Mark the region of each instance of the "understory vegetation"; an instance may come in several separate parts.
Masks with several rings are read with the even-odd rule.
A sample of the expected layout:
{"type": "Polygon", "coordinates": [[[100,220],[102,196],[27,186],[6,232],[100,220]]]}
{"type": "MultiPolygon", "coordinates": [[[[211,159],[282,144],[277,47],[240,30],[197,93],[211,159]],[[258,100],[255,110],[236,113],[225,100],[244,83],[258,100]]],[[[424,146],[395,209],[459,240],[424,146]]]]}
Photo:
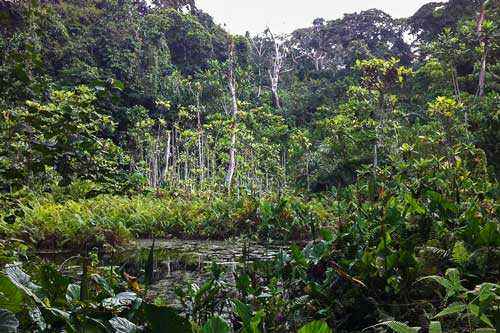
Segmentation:
{"type": "Polygon", "coordinates": [[[231,35],[191,0],[74,0],[44,1],[0,0],[0,332],[141,332],[206,333],[453,332],[486,333],[500,331],[500,122],[499,1],[457,0],[427,3],[409,18],[396,19],[378,9],[345,15],[337,20],[316,19],[311,26],[281,36],[268,29],[261,34],[231,35]],[[229,262],[192,260],[181,264],[195,276],[178,278],[175,286],[163,278],[176,269],[171,257],[160,258],[157,247],[171,240],[241,244],[229,262]],[[280,247],[270,258],[251,259],[249,254],[255,246],[280,247]],[[137,245],[145,239],[153,243],[146,248],[137,245]]]}

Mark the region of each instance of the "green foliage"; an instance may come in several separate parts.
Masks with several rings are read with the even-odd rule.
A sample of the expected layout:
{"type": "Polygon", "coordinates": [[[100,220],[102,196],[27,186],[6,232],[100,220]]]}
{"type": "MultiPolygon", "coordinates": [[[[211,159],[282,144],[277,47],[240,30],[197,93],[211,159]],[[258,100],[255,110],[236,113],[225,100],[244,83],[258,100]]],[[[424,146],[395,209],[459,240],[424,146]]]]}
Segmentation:
{"type": "Polygon", "coordinates": [[[230,332],[230,328],[228,324],[222,318],[218,317],[213,317],[208,320],[206,324],[202,327],[202,332],[205,333],[228,333],[230,332]]]}
{"type": "Polygon", "coordinates": [[[451,118],[455,117],[458,112],[463,108],[463,105],[453,99],[441,96],[433,102],[429,104],[429,111],[434,115],[446,118],[451,118]]]}
{"type": "Polygon", "coordinates": [[[320,202],[313,199],[309,203],[299,196],[290,195],[280,198],[271,196],[258,201],[248,196],[237,198],[230,196],[216,198],[200,194],[187,201],[183,198],[162,198],[151,195],[127,197],[103,195],[90,199],[66,201],[62,203],[55,202],[50,196],[31,203],[31,207],[23,207],[24,217],[17,220],[12,229],[20,237],[30,229],[29,240],[41,247],[56,248],[67,247],[77,249],[106,244],[119,245],[139,236],[147,237],[153,234],[159,237],[174,235],[178,237],[222,239],[231,236],[254,233],[264,239],[270,238],[279,239],[303,239],[310,234],[312,221],[319,226],[327,224],[334,212],[320,202]]]}
{"type": "Polygon", "coordinates": [[[109,320],[109,323],[116,333],[134,333],[139,332],[139,330],[137,326],[131,322],[124,318],[116,317],[114,318],[109,320]]]}
{"type": "Polygon", "coordinates": [[[366,88],[384,93],[388,92],[393,87],[398,84],[402,84],[406,78],[412,74],[412,69],[402,66],[398,66],[400,59],[392,58],[388,61],[381,59],[358,60],[355,65],[355,69],[356,69],[362,72],[362,83],[366,88]]]}
{"type": "MultiPolygon", "coordinates": [[[[468,290],[462,286],[460,279],[460,273],[455,269],[450,269],[446,272],[445,277],[437,276],[426,277],[425,279],[431,279],[442,285],[446,291],[446,295],[445,302],[450,299],[455,301],[433,317],[438,318],[453,315],[460,315],[466,313],[467,317],[471,316],[481,323],[493,328],[493,321],[496,320],[496,310],[498,306],[500,288],[497,284],[491,283],[483,283],[476,286],[473,290],[468,290]]],[[[469,329],[472,330],[471,324],[469,320],[469,329]]]]}
{"type": "Polygon", "coordinates": [[[299,329],[298,333],[331,333],[332,331],[328,326],[326,323],[319,321],[315,321],[305,325],[299,329]]]}
{"type": "Polygon", "coordinates": [[[413,328],[403,323],[395,321],[388,321],[380,324],[378,325],[383,325],[388,327],[392,329],[394,332],[399,333],[417,333],[419,330],[419,328],[413,328]]]}
{"type": "Polygon", "coordinates": [[[0,330],[117,332],[162,331],[167,326],[177,332],[331,332],[361,331],[367,327],[414,333],[413,322],[432,333],[460,331],[479,332],[498,328],[498,287],[500,243],[498,177],[500,173],[498,79],[500,74],[498,36],[499,7],[496,1],[462,0],[426,4],[408,19],[395,19],[377,9],[347,15],[337,20],[316,19],[311,26],[278,39],[268,29],[263,35],[231,36],[192,1],[94,0],[65,0],[57,1],[2,1],[0,5],[0,256],[0,330]],[[128,285],[117,277],[116,267],[99,267],[100,260],[141,237],[215,239],[241,238],[245,240],[297,242],[271,260],[238,264],[231,273],[214,264],[203,282],[189,282],[176,288],[182,312],[150,302],[147,293],[155,288],[155,246],[138,272],[139,280],[126,274],[128,285]],[[62,269],[36,260],[38,250],[65,250],[81,256],[81,274],[69,275],[62,269]],[[226,192],[225,179],[234,152],[235,166],[232,192],[226,192]],[[428,281],[436,282],[440,288],[421,288],[428,281]],[[235,56],[229,58],[228,43],[234,43],[235,56]],[[148,286],[143,292],[138,281],[148,286]]]}

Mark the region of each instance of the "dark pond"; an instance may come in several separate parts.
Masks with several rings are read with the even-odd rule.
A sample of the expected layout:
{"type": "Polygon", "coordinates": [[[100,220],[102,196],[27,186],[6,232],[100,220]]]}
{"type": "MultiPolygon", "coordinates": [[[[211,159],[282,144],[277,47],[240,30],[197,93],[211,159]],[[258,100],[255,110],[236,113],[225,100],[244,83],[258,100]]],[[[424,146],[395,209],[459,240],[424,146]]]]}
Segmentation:
{"type": "MultiPolygon", "coordinates": [[[[199,287],[210,275],[211,268],[214,263],[224,271],[225,281],[231,285],[235,285],[234,273],[237,268],[246,265],[268,262],[285,249],[285,246],[273,244],[264,245],[246,242],[241,240],[221,241],[164,240],[160,241],[156,240],[154,248],[154,282],[148,289],[147,298],[153,299],[159,297],[172,302],[176,299],[174,291],[179,287],[184,287],[190,283],[196,283],[199,287]]],[[[152,240],[138,240],[136,248],[126,251],[120,255],[124,271],[137,276],[144,274],[144,270],[152,245],[152,240]]]]}

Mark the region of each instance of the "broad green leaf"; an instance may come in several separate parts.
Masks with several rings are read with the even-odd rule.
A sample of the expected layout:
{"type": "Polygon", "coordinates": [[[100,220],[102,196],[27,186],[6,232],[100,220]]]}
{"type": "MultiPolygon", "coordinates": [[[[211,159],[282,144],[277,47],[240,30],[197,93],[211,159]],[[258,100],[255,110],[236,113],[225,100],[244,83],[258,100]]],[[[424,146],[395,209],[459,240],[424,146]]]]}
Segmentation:
{"type": "Polygon", "coordinates": [[[250,322],[251,318],[252,318],[252,310],[249,305],[248,305],[244,303],[239,300],[235,300],[234,303],[234,311],[243,322],[246,323],[250,322]]]}
{"type": "Polygon", "coordinates": [[[437,318],[453,314],[460,313],[467,309],[467,305],[460,303],[455,303],[446,308],[437,314],[434,318],[437,318]]]}
{"type": "Polygon", "coordinates": [[[141,301],[134,292],[122,292],[113,297],[107,298],[102,301],[103,306],[108,309],[113,309],[117,311],[121,311],[132,308],[135,303],[141,301]]]}
{"type": "Polygon", "coordinates": [[[101,276],[96,274],[92,275],[92,280],[97,284],[111,297],[115,296],[115,293],[113,289],[109,284],[107,280],[101,276]]]}
{"type": "Polygon", "coordinates": [[[257,311],[250,321],[249,327],[247,327],[247,332],[250,333],[261,333],[259,326],[261,322],[264,317],[264,311],[262,310],[258,311],[257,311]]]}
{"type": "Polygon", "coordinates": [[[17,286],[8,278],[4,276],[0,276],[0,308],[6,309],[14,313],[16,313],[22,310],[23,294],[17,286]]]}
{"type": "Polygon", "coordinates": [[[332,331],[326,323],[322,321],[314,321],[305,325],[299,329],[298,333],[332,333],[332,331]]]}
{"type": "Polygon", "coordinates": [[[417,332],[421,329],[420,328],[410,327],[404,323],[396,321],[387,321],[376,325],[371,327],[382,326],[386,326],[390,328],[397,333],[419,333],[417,332]]]}
{"type": "Polygon", "coordinates": [[[138,328],[135,324],[124,318],[119,317],[115,317],[108,321],[116,333],[134,333],[138,332],[138,328]]]}
{"type": "Polygon", "coordinates": [[[460,272],[455,268],[450,268],[446,270],[445,275],[447,279],[453,283],[461,284],[460,283],[460,272]]]}
{"type": "Polygon", "coordinates": [[[491,283],[484,283],[480,285],[479,286],[479,300],[480,302],[484,302],[491,299],[494,299],[496,296],[495,290],[500,290],[500,288],[498,285],[491,283]]]}
{"type": "Polygon", "coordinates": [[[447,289],[451,287],[451,285],[449,281],[443,277],[435,275],[431,276],[427,276],[419,279],[416,281],[432,280],[438,283],[447,289]]]}
{"type": "Polygon", "coordinates": [[[77,284],[69,284],[67,288],[66,296],[66,300],[71,303],[72,302],[78,301],[80,298],[80,286],[77,284]]]}
{"type": "Polygon", "coordinates": [[[291,249],[291,255],[298,265],[305,266],[308,264],[304,255],[300,249],[296,244],[292,244],[291,249]]]}
{"type": "Polygon", "coordinates": [[[63,274],[52,264],[42,264],[33,276],[35,277],[45,297],[49,299],[52,302],[60,304],[64,302],[66,297],[68,286],[71,282],[71,278],[63,274]]]}
{"type": "Polygon", "coordinates": [[[496,223],[490,222],[485,225],[480,232],[480,239],[484,246],[496,246],[500,244],[500,236],[498,230],[498,223],[496,223]]]}
{"type": "Polygon", "coordinates": [[[211,317],[205,324],[202,328],[202,333],[228,333],[230,332],[230,328],[226,321],[219,317],[211,317]]]}
{"type": "Polygon", "coordinates": [[[481,313],[481,310],[479,306],[475,304],[472,303],[468,305],[469,312],[473,314],[474,316],[478,318],[486,324],[491,327],[493,327],[493,323],[490,320],[484,313],[481,313]]]}
{"type": "Polygon", "coordinates": [[[37,327],[40,331],[44,332],[47,328],[47,324],[44,319],[40,310],[37,306],[34,309],[28,312],[28,315],[30,319],[37,327]]]}
{"type": "Polygon", "coordinates": [[[36,303],[43,303],[40,299],[37,294],[40,290],[39,286],[31,282],[30,276],[25,273],[16,265],[7,265],[5,269],[5,275],[9,278],[12,283],[29,297],[33,299],[36,303]]]}
{"type": "Polygon", "coordinates": [[[429,333],[442,333],[442,330],[441,323],[437,321],[432,321],[429,326],[429,333]]]}
{"type": "Polygon", "coordinates": [[[237,315],[242,321],[244,327],[243,332],[248,333],[260,333],[259,326],[264,316],[264,312],[260,311],[256,312],[253,316],[253,312],[250,306],[238,300],[234,300],[234,311],[237,315]]]}

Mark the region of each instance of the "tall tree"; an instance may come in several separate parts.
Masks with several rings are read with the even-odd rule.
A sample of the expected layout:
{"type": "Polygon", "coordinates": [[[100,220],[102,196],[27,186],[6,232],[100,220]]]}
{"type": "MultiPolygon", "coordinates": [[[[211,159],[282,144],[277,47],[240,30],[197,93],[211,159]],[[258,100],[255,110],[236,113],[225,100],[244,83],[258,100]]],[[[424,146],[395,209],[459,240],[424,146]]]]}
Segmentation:
{"type": "Polygon", "coordinates": [[[287,49],[283,37],[275,36],[270,29],[266,29],[266,34],[271,42],[270,63],[271,63],[268,69],[268,73],[270,82],[270,87],[272,94],[273,106],[278,109],[281,108],[281,104],[279,94],[279,88],[280,78],[283,73],[290,70],[285,68],[285,64],[287,49]]]}
{"type": "Polygon", "coordinates": [[[231,132],[230,137],[229,160],[227,169],[226,182],[226,186],[229,192],[230,191],[233,183],[233,179],[236,168],[236,144],[237,122],[238,107],[237,92],[237,87],[235,69],[236,65],[235,48],[234,41],[230,40],[228,48],[228,71],[227,75],[228,83],[228,87],[230,92],[231,100],[231,121],[230,130],[231,132]]]}

